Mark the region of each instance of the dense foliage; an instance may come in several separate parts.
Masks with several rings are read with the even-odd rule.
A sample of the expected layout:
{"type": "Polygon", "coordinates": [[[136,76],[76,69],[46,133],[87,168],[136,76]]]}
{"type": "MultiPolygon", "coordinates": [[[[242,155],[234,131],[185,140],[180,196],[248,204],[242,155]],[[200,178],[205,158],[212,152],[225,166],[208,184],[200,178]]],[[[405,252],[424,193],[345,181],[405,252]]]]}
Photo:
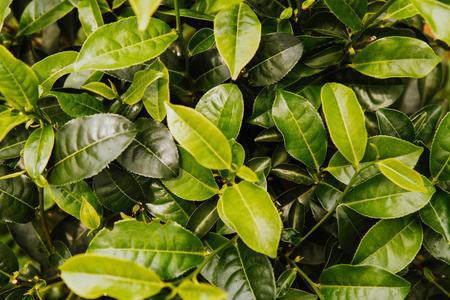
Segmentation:
{"type": "Polygon", "coordinates": [[[187,299],[443,299],[450,296],[450,118],[447,98],[450,92],[447,59],[450,41],[450,0],[399,0],[377,1],[353,0],[198,0],[1,0],[0,5],[0,299],[187,299]]]}

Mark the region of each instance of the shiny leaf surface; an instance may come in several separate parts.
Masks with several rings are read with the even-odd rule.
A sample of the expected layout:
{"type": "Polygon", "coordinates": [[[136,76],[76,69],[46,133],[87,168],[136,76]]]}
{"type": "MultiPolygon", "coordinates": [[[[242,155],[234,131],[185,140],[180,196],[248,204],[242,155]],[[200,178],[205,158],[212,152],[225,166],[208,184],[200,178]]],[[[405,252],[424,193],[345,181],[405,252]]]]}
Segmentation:
{"type": "Polygon", "coordinates": [[[52,126],[48,125],[47,126],[36,129],[29,137],[25,145],[23,156],[24,160],[25,167],[28,173],[32,178],[36,178],[40,176],[44,170],[50,158],[52,151],[54,143],[54,134],[52,126]]]}
{"type": "Polygon", "coordinates": [[[435,134],[431,149],[430,164],[430,171],[432,176],[437,180],[441,181],[445,181],[450,180],[450,142],[447,137],[449,136],[450,132],[450,114],[447,114],[441,122],[435,134]]]}
{"type": "Polygon", "coordinates": [[[355,30],[360,30],[362,26],[362,20],[367,10],[367,2],[363,0],[325,0],[325,2],[333,13],[346,25],[355,30]]]}
{"type": "Polygon", "coordinates": [[[153,119],[157,121],[162,122],[166,115],[166,109],[163,103],[170,102],[169,81],[169,71],[161,61],[157,58],[149,67],[149,68],[162,73],[163,75],[155,80],[145,89],[143,96],[142,101],[147,111],[153,119]]]}
{"type": "Polygon", "coordinates": [[[427,191],[424,184],[423,180],[421,176],[418,172],[411,168],[407,166],[398,160],[390,158],[391,159],[386,159],[380,162],[379,166],[381,173],[393,182],[404,189],[411,191],[416,191],[426,193],[427,191]]]}
{"type": "Polygon", "coordinates": [[[79,94],[67,93],[55,91],[52,91],[44,95],[44,97],[55,97],[58,101],[60,105],[64,112],[73,117],[80,117],[102,113],[107,112],[103,103],[92,96],[86,93],[79,94]]]}
{"type": "Polygon", "coordinates": [[[161,0],[154,0],[150,1],[142,0],[129,0],[130,4],[137,17],[138,24],[138,28],[141,32],[146,30],[150,22],[151,17],[153,14],[157,9],[161,3],[161,0]]]}
{"type": "Polygon", "coordinates": [[[433,196],[430,201],[425,207],[420,210],[420,216],[423,222],[429,226],[435,231],[441,234],[448,244],[450,241],[450,205],[448,199],[449,194],[447,192],[440,189],[437,189],[436,193],[433,196]]]}
{"type": "Polygon", "coordinates": [[[430,27],[434,33],[438,38],[443,40],[448,43],[450,43],[450,28],[449,24],[450,20],[450,5],[448,1],[428,0],[410,0],[414,7],[427,22],[430,27]]]}

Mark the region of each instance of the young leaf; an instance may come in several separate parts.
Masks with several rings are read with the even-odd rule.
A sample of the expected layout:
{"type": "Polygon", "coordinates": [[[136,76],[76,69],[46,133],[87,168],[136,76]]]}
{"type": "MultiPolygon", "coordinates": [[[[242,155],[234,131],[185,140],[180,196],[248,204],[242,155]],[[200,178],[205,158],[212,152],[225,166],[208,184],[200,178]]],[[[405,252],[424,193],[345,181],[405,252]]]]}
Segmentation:
{"type": "Polygon", "coordinates": [[[388,8],[386,18],[395,19],[404,19],[412,17],[418,13],[411,0],[397,0],[388,8]]]}
{"type": "Polygon", "coordinates": [[[446,181],[450,180],[450,142],[448,139],[450,132],[450,114],[447,114],[441,122],[435,134],[431,149],[430,160],[430,171],[435,180],[442,181],[446,181]]]}
{"type": "Polygon", "coordinates": [[[70,259],[60,267],[62,278],[69,288],[79,295],[86,298],[93,299],[106,295],[123,300],[137,300],[147,298],[156,294],[165,286],[165,283],[152,271],[132,261],[92,254],[81,254],[70,259]]]}
{"type": "Polygon", "coordinates": [[[101,10],[97,1],[95,0],[82,0],[77,3],[78,16],[86,36],[88,36],[100,27],[104,25],[104,23],[102,15],[101,10]]]}
{"type": "Polygon", "coordinates": [[[382,220],[372,227],[363,238],[352,260],[352,265],[373,265],[381,267],[393,273],[399,272],[409,264],[414,259],[421,247],[423,238],[423,233],[420,221],[416,216],[407,216],[406,217],[388,220],[382,220]]]}
{"type": "Polygon", "coordinates": [[[327,139],[324,126],[319,115],[311,104],[304,98],[295,94],[287,92],[281,90],[277,90],[275,101],[273,105],[272,112],[273,118],[277,127],[283,135],[286,149],[288,153],[298,160],[313,169],[319,169],[325,159],[327,146],[327,139]]]}
{"type": "Polygon", "coordinates": [[[450,221],[449,217],[450,213],[450,204],[448,200],[449,193],[438,188],[436,192],[433,196],[430,201],[425,207],[420,210],[420,216],[423,222],[429,226],[435,231],[441,234],[446,241],[446,242],[450,244],[450,221]]]}
{"type": "Polygon", "coordinates": [[[137,30],[137,20],[134,16],[102,26],[87,38],[80,52],[74,69],[78,72],[84,70],[113,70],[127,67],[141,63],[157,56],[166,50],[167,47],[177,38],[177,34],[164,22],[156,18],[152,18],[149,25],[145,31],[141,32],[137,30]]]}
{"type": "Polygon", "coordinates": [[[370,44],[357,54],[351,66],[358,71],[366,75],[381,79],[395,77],[404,77],[421,78],[428,74],[442,59],[434,53],[433,49],[426,43],[418,39],[406,37],[387,37],[378,40],[370,44]]]}
{"type": "Polygon", "coordinates": [[[427,191],[422,178],[418,172],[411,168],[407,166],[398,160],[392,158],[383,160],[379,164],[379,166],[381,173],[393,182],[404,189],[411,191],[416,191],[426,193],[427,191]]]}
{"type": "Polygon", "coordinates": [[[328,129],[332,140],[340,152],[347,160],[353,164],[358,165],[364,155],[367,142],[367,135],[364,116],[355,94],[351,89],[337,83],[328,83],[323,86],[321,93],[322,104],[328,129]]]}
{"type": "Polygon", "coordinates": [[[138,28],[141,32],[146,30],[150,22],[151,17],[158,8],[161,3],[161,0],[150,0],[152,1],[144,0],[129,0],[130,4],[132,8],[136,15],[138,23],[138,28]]]}
{"type": "Polygon", "coordinates": [[[227,299],[227,294],[218,288],[214,286],[204,283],[193,282],[189,280],[184,280],[176,289],[178,293],[183,300],[201,300],[205,299],[212,300],[223,300],[227,299]]]}
{"type": "Polygon", "coordinates": [[[50,158],[52,151],[54,143],[54,133],[51,124],[43,127],[36,129],[29,137],[25,145],[23,156],[24,160],[25,167],[27,171],[31,178],[36,178],[40,176],[43,172],[50,158]]]}
{"type": "Polygon", "coordinates": [[[365,16],[367,9],[367,1],[363,0],[325,0],[325,2],[333,13],[346,25],[355,30],[361,30],[363,17],[365,16]]]}
{"type": "Polygon", "coordinates": [[[149,67],[149,68],[162,73],[163,75],[150,84],[145,90],[143,96],[142,101],[147,111],[153,119],[157,121],[162,122],[166,115],[166,111],[164,103],[170,103],[169,78],[169,71],[162,62],[157,58],[149,67]]]}
{"type": "Polygon", "coordinates": [[[447,43],[450,43],[450,5],[447,1],[431,0],[410,0],[414,7],[427,22],[428,25],[436,36],[437,38],[441,39],[447,43]]]}
{"type": "Polygon", "coordinates": [[[226,62],[231,73],[232,80],[236,80],[239,75],[241,70],[251,59],[257,51],[261,36],[261,25],[257,16],[247,4],[242,3],[223,10],[218,13],[214,20],[214,34],[218,50],[226,62]]]}
{"type": "Polygon", "coordinates": [[[209,120],[200,113],[190,108],[184,106],[165,103],[167,112],[167,121],[169,129],[176,140],[196,159],[198,163],[207,168],[214,169],[229,169],[231,164],[231,149],[226,138],[220,130],[209,120]]]}
{"type": "Polygon", "coordinates": [[[214,32],[212,29],[208,28],[202,28],[195,33],[189,41],[188,44],[189,56],[193,56],[197,54],[205,51],[209,49],[214,45],[215,41],[214,32]]]}
{"type": "Polygon", "coordinates": [[[227,220],[231,223],[245,243],[253,250],[267,255],[275,259],[281,234],[282,226],[280,217],[269,195],[265,190],[253,183],[242,181],[239,184],[226,188],[221,197],[218,206],[223,205],[223,214],[227,220]]]}
{"type": "Polygon", "coordinates": [[[225,1],[217,0],[206,0],[206,8],[205,12],[211,14],[238,4],[242,2],[244,1],[242,0],[232,0],[224,2],[225,1]]]}
{"type": "Polygon", "coordinates": [[[12,109],[10,109],[0,112],[0,143],[10,131],[18,125],[23,123],[28,120],[28,117],[24,114],[15,112],[14,113],[12,109]]]}
{"type": "Polygon", "coordinates": [[[253,170],[248,167],[244,165],[238,169],[238,170],[236,174],[240,178],[250,182],[254,182],[255,183],[260,181],[259,178],[253,170]]]}
{"type": "Polygon", "coordinates": [[[119,97],[118,96],[117,91],[109,86],[102,82],[90,82],[90,83],[83,85],[81,88],[97,94],[109,100],[112,100],[119,97]]]}
{"type": "Polygon", "coordinates": [[[11,10],[9,7],[12,2],[12,0],[7,0],[0,2],[0,31],[2,30],[4,21],[11,11],[11,10]]]}
{"type": "Polygon", "coordinates": [[[48,93],[43,95],[43,97],[55,97],[58,101],[63,111],[69,115],[73,117],[80,117],[102,113],[106,113],[106,109],[103,103],[87,93],[76,94],[54,91],[48,93]]]}
{"type": "Polygon", "coordinates": [[[410,289],[410,283],[404,279],[382,268],[374,266],[361,266],[337,265],[323,271],[320,277],[320,292],[324,295],[325,299],[333,300],[344,299],[382,299],[401,300],[405,298],[410,289]]]}
{"type": "Polygon", "coordinates": [[[48,179],[50,184],[59,186],[93,176],[101,171],[108,163],[117,158],[122,151],[132,142],[137,133],[137,127],[127,119],[119,115],[107,114],[96,115],[78,118],[68,122],[61,130],[57,132],[55,137],[54,160],[54,164],[49,170],[48,179]],[[103,152],[102,149],[109,149],[103,152]]]}
{"type": "Polygon", "coordinates": [[[0,242],[0,287],[2,287],[8,284],[10,280],[9,276],[13,276],[13,273],[19,270],[19,265],[18,260],[16,256],[13,251],[9,248],[2,242],[0,242]]]}
{"type": "Polygon", "coordinates": [[[136,103],[141,100],[148,86],[156,80],[164,75],[164,73],[155,70],[150,68],[148,68],[137,72],[134,76],[133,82],[132,83],[123,96],[123,103],[131,105],[136,103]]]}
{"type": "Polygon", "coordinates": [[[85,197],[82,196],[82,200],[80,212],[80,219],[83,224],[88,228],[92,230],[96,229],[100,226],[101,222],[101,217],[97,212],[95,208],[87,201],[85,197]]]}

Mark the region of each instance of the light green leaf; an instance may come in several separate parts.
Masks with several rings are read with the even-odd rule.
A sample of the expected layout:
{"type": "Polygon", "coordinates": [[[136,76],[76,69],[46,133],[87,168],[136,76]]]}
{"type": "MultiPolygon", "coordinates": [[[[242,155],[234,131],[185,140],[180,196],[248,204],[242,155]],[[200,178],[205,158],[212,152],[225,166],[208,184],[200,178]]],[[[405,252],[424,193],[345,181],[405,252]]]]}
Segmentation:
{"type": "Polygon", "coordinates": [[[311,168],[319,169],[325,159],[327,147],[327,138],[324,126],[320,116],[312,105],[304,98],[293,93],[277,90],[275,101],[272,110],[272,115],[277,127],[283,135],[285,144],[286,151],[295,158],[311,168]]]}
{"type": "Polygon", "coordinates": [[[325,0],[325,2],[333,13],[337,16],[340,21],[354,30],[361,30],[362,26],[362,21],[366,13],[367,9],[367,1],[363,0],[325,0]]]}
{"type": "Polygon", "coordinates": [[[69,288],[82,297],[93,299],[106,295],[123,300],[138,300],[147,298],[158,293],[166,284],[152,271],[132,261],[98,255],[88,254],[81,254],[70,259],[60,267],[62,278],[69,288]]]}
{"type": "Polygon", "coordinates": [[[214,169],[230,169],[231,161],[231,149],[226,138],[220,130],[209,120],[200,113],[191,108],[179,105],[172,105],[165,102],[167,113],[167,121],[169,129],[174,137],[197,161],[201,165],[207,168],[214,169]]]}
{"type": "Polygon", "coordinates": [[[73,117],[80,117],[102,113],[106,112],[106,109],[103,103],[92,96],[86,93],[78,94],[69,93],[54,91],[50,92],[42,96],[43,98],[48,97],[56,97],[63,111],[69,115],[73,117]]]}
{"type": "Polygon", "coordinates": [[[212,29],[208,28],[202,28],[195,33],[189,41],[188,44],[189,56],[193,56],[197,54],[205,51],[212,47],[215,42],[214,32],[212,29]]]}
{"type": "Polygon", "coordinates": [[[255,183],[260,181],[259,177],[257,175],[253,170],[248,167],[244,165],[240,167],[237,172],[236,175],[242,179],[246,180],[250,182],[255,182],[255,183]]]}
{"type": "Polygon", "coordinates": [[[321,95],[323,110],[330,135],[333,142],[344,157],[353,164],[358,165],[364,155],[367,142],[367,135],[364,116],[355,94],[351,89],[343,85],[336,83],[327,83],[322,88],[321,95]]]}
{"type": "Polygon", "coordinates": [[[446,181],[450,180],[450,142],[448,138],[450,131],[450,114],[447,114],[441,122],[435,134],[431,149],[430,160],[430,170],[431,174],[436,180],[441,181],[446,181]]]}
{"type": "Polygon", "coordinates": [[[139,71],[135,74],[132,83],[123,96],[123,103],[131,105],[136,103],[141,100],[147,87],[156,80],[164,75],[164,73],[155,70],[148,67],[147,69],[139,71]]]}
{"type": "Polygon", "coordinates": [[[381,267],[393,273],[399,272],[409,264],[414,259],[421,247],[423,238],[423,233],[420,221],[416,216],[406,216],[406,217],[388,220],[381,220],[369,230],[363,238],[352,260],[352,264],[357,265],[373,265],[381,267]]]}
{"type": "Polygon", "coordinates": [[[386,17],[384,18],[395,19],[404,19],[412,17],[418,13],[411,0],[397,0],[388,8],[386,17]]]}
{"type": "Polygon", "coordinates": [[[436,192],[433,196],[430,201],[425,207],[420,210],[420,216],[423,222],[429,226],[435,231],[441,234],[448,244],[450,244],[450,212],[449,193],[445,191],[438,188],[436,192]]]}
{"type": "Polygon", "coordinates": [[[122,151],[132,142],[138,130],[136,126],[127,119],[121,116],[112,114],[100,114],[96,115],[78,118],[66,123],[64,127],[56,133],[55,139],[54,158],[54,165],[49,169],[48,178],[50,184],[57,185],[62,185],[90,177],[100,172],[108,163],[117,158],[122,151]]]}
{"type": "Polygon", "coordinates": [[[216,0],[206,0],[206,10],[205,12],[210,14],[213,13],[217,12],[221,10],[230,8],[230,7],[238,4],[244,1],[242,0],[232,0],[228,1],[216,0]]]}
{"type": "Polygon", "coordinates": [[[203,260],[203,246],[200,240],[196,236],[173,221],[168,221],[166,224],[162,225],[158,219],[149,224],[140,223],[133,219],[116,222],[113,230],[103,229],[96,235],[90,244],[88,249],[88,253],[95,253],[134,261],[142,265],[147,267],[165,279],[172,279],[181,275],[186,271],[200,264],[203,260]]]}
{"type": "Polygon", "coordinates": [[[393,182],[404,189],[411,191],[416,191],[426,193],[427,191],[424,184],[423,180],[421,176],[418,172],[411,168],[407,166],[398,160],[393,158],[382,160],[379,164],[379,166],[381,173],[393,182]]]}
{"type": "Polygon", "coordinates": [[[81,88],[97,94],[109,100],[112,100],[119,97],[118,96],[117,91],[109,86],[102,82],[91,82],[82,86],[81,88]]]}
{"type": "Polygon", "coordinates": [[[166,110],[164,104],[170,102],[169,79],[169,71],[162,62],[157,58],[149,67],[149,68],[162,73],[163,75],[150,84],[145,90],[142,101],[147,111],[153,119],[157,121],[162,122],[166,115],[166,110]]]}
{"type": "Polygon", "coordinates": [[[221,55],[225,60],[231,73],[232,80],[236,80],[239,75],[241,70],[251,59],[257,51],[261,37],[261,25],[257,16],[247,4],[242,3],[223,10],[218,13],[214,20],[214,33],[217,47],[221,55]]]}
{"type": "Polygon", "coordinates": [[[423,178],[427,193],[417,192],[412,192],[404,189],[395,184],[381,174],[379,174],[366,181],[350,190],[343,199],[343,203],[359,213],[365,216],[376,218],[396,218],[410,214],[422,208],[428,203],[435,191],[434,186],[425,178],[423,178]]]}
{"type": "Polygon", "coordinates": [[[100,226],[101,222],[101,217],[97,212],[95,208],[87,201],[85,197],[82,196],[82,201],[80,213],[80,219],[83,224],[88,228],[92,230],[96,229],[100,226]]]}
{"type": "Polygon", "coordinates": [[[410,0],[414,7],[427,22],[428,25],[436,36],[437,38],[441,39],[447,43],[450,43],[450,5],[448,1],[430,0],[410,0]]]}
{"type": "Polygon", "coordinates": [[[149,25],[145,31],[141,32],[137,30],[137,20],[134,16],[102,26],[87,38],[80,52],[75,65],[75,71],[90,70],[111,70],[124,68],[141,63],[157,56],[166,50],[167,47],[177,38],[177,34],[164,22],[156,18],[152,18],[149,25]]]}
{"type": "Polygon", "coordinates": [[[0,112],[0,142],[4,139],[7,134],[15,127],[18,125],[23,123],[28,120],[28,118],[25,114],[14,112],[13,113],[12,109],[10,109],[0,112]]]}
{"type": "Polygon", "coordinates": [[[410,288],[410,283],[404,279],[382,268],[374,266],[361,266],[337,265],[324,270],[321,275],[319,281],[320,287],[320,291],[327,300],[356,299],[380,299],[403,300],[409,292],[410,288]]]}
{"type": "Polygon", "coordinates": [[[35,130],[29,137],[25,145],[23,156],[25,167],[27,171],[31,178],[36,178],[40,176],[43,172],[50,158],[52,151],[54,143],[54,134],[53,129],[51,125],[46,125],[48,126],[41,127],[35,130]]]}
{"type": "Polygon", "coordinates": [[[240,130],[244,112],[244,102],[242,94],[237,85],[233,84],[223,84],[213,88],[203,95],[196,106],[196,110],[202,114],[214,124],[224,134],[227,139],[237,138],[240,130]]]}
{"type": "Polygon", "coordinates": [[[223,207],[223,214],[227,220],[231,223],[245,243],[253,250],[267,255],[270,257],[275,258],[277,254],[277,250],[281,234],[282,226],[279,214],[268,193],[262,188],[253,183],[242,181],[238,184],[226,188],[221,197],[218,205],[223,207]]]}
{"type": "Polygon", "coordinates": [[[20,19],[19,30],[18,35],[26,35],[31,34],[55,22],[71,11],[73,8],[73,6],[69,0],[34,0],[29,3],[23,12],[20,19]]]}
{"type": "Polygon", "coordinates": [[[386,37],[375,41],[364,48],[361,52],[357,54],[351,66],[358,71],[366,75],[381,79],[395,77],[406,77],[421,78],[428,74],[442,59],[434,53],[433,49],[426,43],[418,39],[406,37],[386,37]]]}
{"type": "Polygon", "coordinates": [[[23,110],[23,107],[30,109],[35,106],[38,100],[38,80],[31,68],[22,61],[16,58],[2,45],[0,45],[0,82],[3,82],[0,86],[0,92],[5,97],[8,104],[19,110],[23,110]]]}
{"type": "Polygon", "coordinates": [[[141,32],[146,30],[150,22],[151,17],[158,8],[161,3],[161,0],[129,0],[131,6],[136,15],[138,22],[138,28],[141,32]]]}
{"type": "Polygon", "coordinates": [[[12,2],[12,0],[6,0],[0,2],[0,31],[2,30],[3,24],[6,18],[9,14],[11,11],[11,9],[9,7],[12,2]]]}
{"type": "Polygon", "coordinates": [[[191,154],[181,147],[178,148],[180,157],[179,175],[177,177],[169,179],[163,179],[162,181],[169,191],[182,198],[188,200],[205,200],[213,196],[218,193],[219,189],[216,183],[212,171],[200,165],[191,154]]]}
{"type": "Polygon", "coordinates": [[[227,299],[227,293],[214,286],[204,283],[193,282],[189,280],[184,280],[176,289],[181,299],[186,300],[223,300],[227,299]]]}
{"type": "Polygon", "coordinates": [[[78,12],[78,16],[86,36],[88,36],[100,27],[104,25],[104,23],[102,15],[101,10],[97,1],[95,0],[80,0],[77,6],[78,12]]]}

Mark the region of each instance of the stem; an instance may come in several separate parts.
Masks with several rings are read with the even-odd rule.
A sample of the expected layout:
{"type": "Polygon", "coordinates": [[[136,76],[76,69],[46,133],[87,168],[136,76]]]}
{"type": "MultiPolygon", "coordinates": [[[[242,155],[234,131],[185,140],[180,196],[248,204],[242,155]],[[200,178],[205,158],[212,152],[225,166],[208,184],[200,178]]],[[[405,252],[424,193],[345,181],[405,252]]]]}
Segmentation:
{"type": "Polygon", "coordinates": [[[432,281],[431,282],[440,290],[449,298],[450,298],[450,293],[447,291],[439,284],[434,280],[432,281]]]}
{"type": "Polygon", "coordinates": [[[45,236],[51,252],[54,252],[54,248],[49,232],[46,219],[45,217],[43,195],[43,188],[41,187],[39,187],[39,196],[40,216],[45,236]]]}
{"type": "Polygon", "coordinates": [[[316,293],[320,300],[325,300],[324,296],[322,295],[317,286],[319,286],[311,280],[298,266],[295,262],[290,259],[289,258],[289,262],[301,275],[308,283],[310,286],[314,291],[316,293]]]}
{"type": "Polygon", "coordinates": [[[356,33],[352,40],[345,48],[350,49],[356,42],[362,34],[386,9],[393,4],[396,0],[388,0],[383,6],[368,19],[364,23],[362,29],[356,33]]]}

